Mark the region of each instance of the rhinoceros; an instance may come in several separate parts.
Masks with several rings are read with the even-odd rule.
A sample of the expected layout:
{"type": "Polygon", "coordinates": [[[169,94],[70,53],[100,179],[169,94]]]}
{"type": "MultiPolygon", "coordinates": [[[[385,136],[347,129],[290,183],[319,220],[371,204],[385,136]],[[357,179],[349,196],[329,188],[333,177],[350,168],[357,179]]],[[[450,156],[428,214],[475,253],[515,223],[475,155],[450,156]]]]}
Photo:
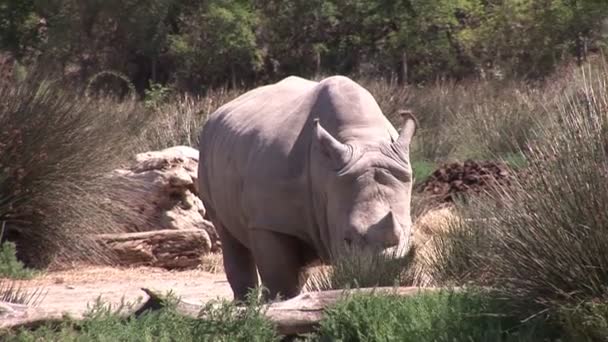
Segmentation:
{"type": "Polygon", "coordinates": [[[411,234],[410,199],[412,184],[412,171],[409,160],[409,146],[416,129],[415,117],[406,115],[402,129],[399,134],[385,116],[370,92],[347,77],[334,75],[318,82],[292,76],[275,83],[254,89],[223,105],[209,116],[200,134],[199,181],[199,194],[221,240],[226,275],[236,300],[244,299],[249,290],[258,286],[258,273],[270,299],[280,294],[285,299],[298,295],[301,290],[301,272],[313,261],[328,263],[344,247],[382,251],[408,246],[411,234]]]}

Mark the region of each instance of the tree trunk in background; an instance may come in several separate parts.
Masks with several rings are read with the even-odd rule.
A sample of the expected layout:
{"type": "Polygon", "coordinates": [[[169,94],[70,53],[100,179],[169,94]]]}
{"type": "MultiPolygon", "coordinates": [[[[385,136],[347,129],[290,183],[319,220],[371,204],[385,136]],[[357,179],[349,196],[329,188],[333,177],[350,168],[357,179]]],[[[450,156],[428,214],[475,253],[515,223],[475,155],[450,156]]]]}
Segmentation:
{"type": "Polygon", "coordinates": [[[403,85],[408,83],[408,73],[407,56],[407,52],[403,51],[399,62],[398,63],[397,76],[397,80],[399,85],[403,85]]]}

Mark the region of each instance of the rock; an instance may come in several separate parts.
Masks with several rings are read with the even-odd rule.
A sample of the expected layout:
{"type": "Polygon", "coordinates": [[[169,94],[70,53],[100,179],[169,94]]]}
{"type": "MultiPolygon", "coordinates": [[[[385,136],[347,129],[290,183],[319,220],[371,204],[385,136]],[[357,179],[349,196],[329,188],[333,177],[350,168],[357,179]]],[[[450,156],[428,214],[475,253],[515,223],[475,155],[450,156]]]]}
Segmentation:
{"type": "Polygon", "coordinates": [[[192,229],[200,229],[208,234],[211,245],[209,250],[216,253],[220,248],[220,242],[212,223],[206,219],[206,212],[202,202],[198,196],[197,181],[198,157],[199,152],[195,149],[185,146],[177,146],[158,151],[154,151],[137,154],[128,167],[112,171],[111,176],[117,185],[111,192],[112,201],[122,203],[133,215],[124,215],[117,220],[121,226],[118,230],[122,232],[140,232],[156,230],[173,229],[187,230],[192,229]]]}

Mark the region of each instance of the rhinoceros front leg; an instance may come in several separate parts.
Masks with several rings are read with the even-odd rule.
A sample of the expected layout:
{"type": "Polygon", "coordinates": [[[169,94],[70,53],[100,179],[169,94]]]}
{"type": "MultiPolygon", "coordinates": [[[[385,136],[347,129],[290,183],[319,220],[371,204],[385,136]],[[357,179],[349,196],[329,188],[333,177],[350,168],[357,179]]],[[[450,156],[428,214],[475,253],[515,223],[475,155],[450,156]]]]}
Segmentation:
{"type": "Polygon", "coordinates": [[[219,223],[213,222],[220,238],[222,245],[223,263],[227,279],[233,291],[234,299],[238,301],[244,301],[249,291],[257,287],[258,283],[258,278],[255,264],[253,256],[250,250],[243,245],[226,230],[224,226],[219,223]]]}
{"type": "Polygon", "coordinates": [[[252,250],[262,282],[269,292],[265,294],[266,299],[275,299],[279,294],[282,300],[294,297],[298,295],[301,289],[299,278],[299,274],[304,266],[304,262],[299,242],[296,238],[286,235],[262,229],[253,229],[251,238],[252,250]]]}

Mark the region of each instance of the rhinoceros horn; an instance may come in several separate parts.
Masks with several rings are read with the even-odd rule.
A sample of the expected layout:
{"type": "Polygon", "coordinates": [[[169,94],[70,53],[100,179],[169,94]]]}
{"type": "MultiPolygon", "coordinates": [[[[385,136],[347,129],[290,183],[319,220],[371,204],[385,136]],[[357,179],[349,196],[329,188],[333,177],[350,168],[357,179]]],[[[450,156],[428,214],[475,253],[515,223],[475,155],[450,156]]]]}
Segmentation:
{"type": "Polygon", "coordinates": [[[401,153],[407,153],[409,150],[409,146],[416,131],[418,124],[416,118],[411,111],[407,110],[401,110],[397,113],[402,117],[403,123],[398,139],[393,143],[395,150],[401,153]]]}
{"type": "Polygon", "coordinates": [[[322,154],[327,157],[335,169],[340,169],[349,162],[352,156],[352,149],[348,146],[340,142],[324,129],[319,122],[319,118],[313,119],[314,131],[314,138],[322,154]]]}

